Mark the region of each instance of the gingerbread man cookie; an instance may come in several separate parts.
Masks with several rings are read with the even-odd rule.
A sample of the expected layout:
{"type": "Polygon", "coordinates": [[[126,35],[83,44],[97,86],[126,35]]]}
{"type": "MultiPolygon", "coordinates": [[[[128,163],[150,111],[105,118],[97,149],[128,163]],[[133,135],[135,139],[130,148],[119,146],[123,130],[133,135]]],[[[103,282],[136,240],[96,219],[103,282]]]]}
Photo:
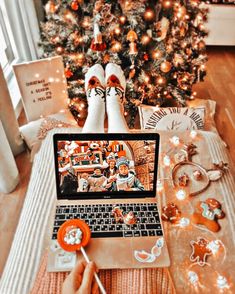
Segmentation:
{"type": "Polygon", "coordinates": [[[197,241],[191,241],[190,243],[191,247],[192,245],[193,251],[190,257],[190,261],[195,262],[197,262],[199,266],[204,266],[206,263],[207,256],[211,255],[212,253],[212,252],[208,247],[209,241],[201,237],[199,237],[198,236],[197,241]]]}
{"type": "Polygon", "coordinates": [[[178,209],[178,208],[174,203],[170,203],[166,205],[166,206],[162,208],[162,214],[161,216],[162,220],[171,222],[172,223],[178,223],[176,222],[180,219],[181,213],[178,209]]]}
{"type": "Polygon", "coordinates": [[[225,214],[222,210],[221,208],[221,204],[217,200],[212,198],[208,198],[208,199],[202,202],[198,202],[197,207],[197,209],[193,214],[191,219],[193,223],[202,225],[206,226],[209,230],[213,232],[217,232],[220,230],[220,226],[218,223],[218,219],[220,219],[224,218],[225,214]]]}

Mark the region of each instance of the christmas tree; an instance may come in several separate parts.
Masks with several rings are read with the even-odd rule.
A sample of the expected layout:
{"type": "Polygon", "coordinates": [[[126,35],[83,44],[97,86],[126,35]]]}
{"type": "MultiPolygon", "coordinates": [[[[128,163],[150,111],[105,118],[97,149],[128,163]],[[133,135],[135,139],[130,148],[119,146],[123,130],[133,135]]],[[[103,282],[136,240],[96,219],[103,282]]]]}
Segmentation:
{"type": "Polygon", "coordinates": [[[107,1],[103,0],[94,1],[70,0],[51,0],[45,3],[46,21],[41,24],[41,45],[43,49],[43,58],[62,54],[65,66],[65,75],[68,81],[69,105],[70,109],[77,119],[85,117],[86,97],[84,87],[84,76],[89,67],[96,63],[100,63],[104,66],[110,62],[120,64],[125,73],[127,81],[125,113],[129,118],[129,124],[133,125],[138,105],[143,104],[163,106],[168,99],[174,99],[180,105],[185,105],[185,100],[193,98],[192,89],[193,84],[202,80],[206,73],[205,69],[206,55],[204,38],[207,34],[204,24],[207,19],[208,11],[202,0],[172,0],[150,1],[142,0],[138,1],[126,0],[107,1]]]}

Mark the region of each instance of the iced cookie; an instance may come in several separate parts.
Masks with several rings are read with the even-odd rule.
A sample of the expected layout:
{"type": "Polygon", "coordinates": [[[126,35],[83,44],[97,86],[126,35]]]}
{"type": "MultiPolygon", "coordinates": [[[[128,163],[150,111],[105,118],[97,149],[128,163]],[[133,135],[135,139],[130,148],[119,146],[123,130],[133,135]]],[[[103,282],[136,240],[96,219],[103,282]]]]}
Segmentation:
{"type": "Polygon", "coordinates": [[[177,206],[173,203],[169,203],[169,204],[162,208],[162,214],[161,216],[162,220],[171,222],[172,223],[177,223],[180,218],[181,214],[181,212],[179,211],[177,206]]]}
{"type": "Polygon", "coordinates": [[[217,219],[221,219],[225,217],[225,213],[222,210],[221,204],[217,200],[212,198],[208,198],[208,199],[202,202],[198,202],[196,209],[191,218],[191,219],[193,223],[202,225],[206,226],[209,230],[213,232],[217,232],[220,230],[220,226],[217,219]]]}

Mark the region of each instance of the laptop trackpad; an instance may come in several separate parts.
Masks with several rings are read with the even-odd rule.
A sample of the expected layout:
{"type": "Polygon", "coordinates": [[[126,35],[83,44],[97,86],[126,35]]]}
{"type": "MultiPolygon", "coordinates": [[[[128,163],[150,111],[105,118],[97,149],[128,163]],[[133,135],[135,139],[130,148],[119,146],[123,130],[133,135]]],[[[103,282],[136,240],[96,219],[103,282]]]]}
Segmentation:
{"type": "MultiPolygon", "coordinates": [[[[156,242],[156,238],[152,237],[144,238],[138,237],[140,238],[103,238],[91,239],[90,243],[85,249],[90,259],[90,260],[94,261],[99,269],[123,268],[127,268],[160,267],[164,265],[165,266],[169,266],[169,261],[170,260],[166,261],[166,256],[165,252],[166,248],[163,247],[162,253],[157,259],[150,262],[141,262],[136,259],[134,254],[135,250],[139,251],[139,252],[143,250],[147,253],[151,254],[151,250],[156,242]]],[[[83,258],[80,251],[78,254],[78,259],[83,258]]]]}

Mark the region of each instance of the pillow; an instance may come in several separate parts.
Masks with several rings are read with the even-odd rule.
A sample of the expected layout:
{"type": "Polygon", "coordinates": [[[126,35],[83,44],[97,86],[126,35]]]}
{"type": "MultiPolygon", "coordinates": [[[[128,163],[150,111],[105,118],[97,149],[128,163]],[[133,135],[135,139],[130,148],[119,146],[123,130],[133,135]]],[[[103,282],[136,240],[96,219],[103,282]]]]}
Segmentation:
{"type": "Polygon", "coordinates": [[[62,58],[61,56],[56,57],[39,60],[28,63],[14,65],[14,70],[20,91],[22,97],[25,113],[28,121],[33,121],[39,119],[41,115],[45,116],[50,115],[54,113],[58,113],[61,109],[65,109],[67,106],[67,101],[68,97],[67,90],[67,85],[66,80],[64,74],[64,68],[62,58]]]}
{"type": "Polygon", "coordinates": [[[160,108],[145,105],[141,105],[138,107],[139,111],[141,129],[169,130],[182,130],[203,129],[204,127],[205,107],[192,108],[186,107],[176,108],[178,107],[160,108]]]}
{"type": "Polygon", "coordinates": [[[31,151],[35,144],[46,137],[48,131],[53,130],[51,129],[57,128],[64,127],[62,128],[71,127],[75,127],[75,126],[80,130],[81,130],[70,111],[68,110],[62,110],[62,111],[56,114],[50,115],[46,117],[30,122],[26,125],[20,127],[20,131],[23,138],[26,144],[31,151]]]}
{"type": "Polygon", "coordinates": [[[216,109],[216,103],[214,100],[206,99],[201,99],[195,98],[197,99],[189,100],[187,102],[187,106],[190,107],[204,107],[205,109],[205,121],[204,130],[208,131],[212,131],[218,133],[215,122],[214,118],[216,109]]]}

